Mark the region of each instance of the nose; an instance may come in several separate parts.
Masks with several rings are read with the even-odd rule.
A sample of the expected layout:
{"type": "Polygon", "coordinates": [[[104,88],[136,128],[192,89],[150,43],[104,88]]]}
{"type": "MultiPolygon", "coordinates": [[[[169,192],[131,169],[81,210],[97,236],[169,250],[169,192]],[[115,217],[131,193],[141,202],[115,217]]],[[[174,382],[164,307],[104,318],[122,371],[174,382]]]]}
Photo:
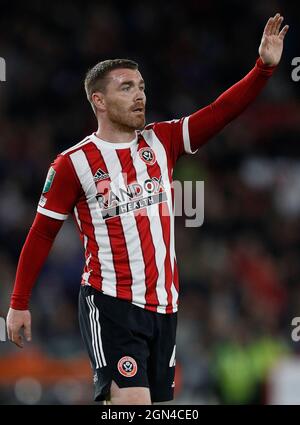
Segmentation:
{"type": "Polygon", "coordinates": [[[144,92],[139,89],[136,92],[135,97],[135,101],[144,101],[145,97],[145,96],[144,92]]]}
{"type": "Polygon", "coordinates": [[[136,101],[140,101],[140,100],[144,101],[145,97],[145,94],[143,90],[142,90],[138,87],[137,86],[135,93],[134,100],[136,101]]]}

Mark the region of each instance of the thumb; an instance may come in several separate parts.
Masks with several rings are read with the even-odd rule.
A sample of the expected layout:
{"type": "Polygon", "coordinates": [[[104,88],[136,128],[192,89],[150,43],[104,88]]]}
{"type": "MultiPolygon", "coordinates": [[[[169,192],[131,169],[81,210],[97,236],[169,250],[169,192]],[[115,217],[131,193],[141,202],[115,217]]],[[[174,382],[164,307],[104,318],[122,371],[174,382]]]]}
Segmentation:
{"type": "Polygon", "coordinates": [[[31,325],[30,321],[24,324],[24,335],[27,341],[30,342],[31,340],[31,325]]]}
{"type": "Polygon", "coordinates": [[[263,48],[265,48],[267,46],[268,42],[268,40],[266,36],[264,35],[262,38],[260,47],[261,46],[263,48]]]}

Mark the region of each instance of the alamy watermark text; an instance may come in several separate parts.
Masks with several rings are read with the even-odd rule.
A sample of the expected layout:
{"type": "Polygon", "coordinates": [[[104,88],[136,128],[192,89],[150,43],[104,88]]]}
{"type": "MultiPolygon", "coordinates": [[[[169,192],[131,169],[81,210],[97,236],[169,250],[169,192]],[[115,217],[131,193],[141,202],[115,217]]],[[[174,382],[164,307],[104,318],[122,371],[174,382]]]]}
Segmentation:
{"type": "Polygon", "coordinates": [[[6,62],[4,58],[0,57],[0,81],[6,81],[6,62]]]}

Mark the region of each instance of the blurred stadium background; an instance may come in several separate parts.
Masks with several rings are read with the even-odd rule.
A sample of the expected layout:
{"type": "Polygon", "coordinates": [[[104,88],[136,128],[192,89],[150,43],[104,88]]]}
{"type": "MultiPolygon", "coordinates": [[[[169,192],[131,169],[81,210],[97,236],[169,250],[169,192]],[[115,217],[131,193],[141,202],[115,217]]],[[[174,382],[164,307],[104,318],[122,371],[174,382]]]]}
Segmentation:
{"type": "MultiPolygon", "coordinates": [[[[0,54],[7,62],[7,81],[0,83],[0,265],[1,274],[0,316],[6,316],[19,253],[32,222],[49,164],[57,154],[95,130],[96,122],[86,99],[82,83],[86,69],[105,58],[128,57],[138,61],[147,85],[148,107],[147,122],[176,118],[189,114],[214,100],[221,92],[246,74],[254,64],[262,31],[267,18],[279,11],[290,25],[282,63],[258,101],[195,156],[183,158],[178,162],[175,178],[182,180],[205,180],[205,222],[200,228],[185,228],[184,218],[176,217],[176,248],[181,280],[181,297],[177,345],[177,389],[175,403],[204,404],[300,403],[300,344],[291,340],[291,318],[300,315],[300,84],[291,80],[291,59],[299,55],[300,2],[268,0],[261,2],[187,0],[183,2],[124,1],[54,2],[30,1],[16,4],[8,1],[0,1],[0,54]]],[[[83,256],[75,227],[71,221],[67,221],[57,239],[32,295],[33,342],[21,351],[8,342],[0,342],[0,404],[92,404],[92,388],[90,367],[81,340],[77,318],[77,300],[83,256]]]]}

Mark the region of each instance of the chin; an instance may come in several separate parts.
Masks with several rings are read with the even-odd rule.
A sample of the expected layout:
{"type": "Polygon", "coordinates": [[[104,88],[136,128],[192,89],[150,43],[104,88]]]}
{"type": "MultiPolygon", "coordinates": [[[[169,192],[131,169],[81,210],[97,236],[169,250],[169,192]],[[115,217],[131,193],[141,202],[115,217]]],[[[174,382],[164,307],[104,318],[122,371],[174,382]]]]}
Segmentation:
{"type": "Polygon", "coordinates": [[[145,119],[143,118],[144,119],[135,120],[132,124],[132,128],[134,128],[136,130],[142,130],[145,126],[145,119]]]}
{"type": "Polygon", "coordinates": [[[140,130],[144,129],[145,125],[145,121],[142,122],[144,123],[142,123],[136,127],[136,130],[140,130]]]}
{"type": "Polygon", "coordinates": [[[137,129],[140,130],[144,128],[145,126],[145,117],[143,117],[140,121],[138,125],[137,124],[137,129]]]}

